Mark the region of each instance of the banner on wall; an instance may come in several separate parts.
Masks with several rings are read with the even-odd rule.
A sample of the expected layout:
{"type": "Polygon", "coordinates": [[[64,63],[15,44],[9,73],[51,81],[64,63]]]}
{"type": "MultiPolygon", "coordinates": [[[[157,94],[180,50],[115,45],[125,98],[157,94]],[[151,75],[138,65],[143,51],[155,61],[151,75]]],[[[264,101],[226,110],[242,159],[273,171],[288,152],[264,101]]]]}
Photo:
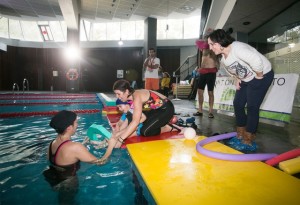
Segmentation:
{"type": "MultiPolygon", "coordinates": [[[[265,119],[279,121],[286,123],[290,122],[290,118],[292,110],[295,92],[296,91],[299,75],[297,74],[275,74],[273,82],[270,87],[266,96],[260,108],[260,118],[265,119]]],[[[234,113],[233,106],[233,101],[235,94],[235,80],[231,77],[217,77],[214,92],[214,108],[221,112],[225,112],[231,115],[235,114],[234,113]]],[[[204,98],[204,108],[207,109],[208,107],[208,100],[207,89],[206,87],[204,98]]]]}

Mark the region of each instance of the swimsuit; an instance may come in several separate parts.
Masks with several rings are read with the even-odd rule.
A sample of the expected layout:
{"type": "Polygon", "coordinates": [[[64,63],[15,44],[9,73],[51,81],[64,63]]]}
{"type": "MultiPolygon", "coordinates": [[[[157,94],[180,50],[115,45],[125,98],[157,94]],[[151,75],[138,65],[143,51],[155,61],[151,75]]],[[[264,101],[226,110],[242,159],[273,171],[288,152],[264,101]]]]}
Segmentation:
{"type": "Polygon", "coordinates": [[[168,100],[167,98],[163,99],[160,97],[155,93],[151,91],[149,91],[150,95],[148,100],[143,104],[143,108],[146,109],[157,109],[163,106],[168,100]]]}
{"type": "Polygon", "coordinates": [[[150,96],[148,100],[143,104],[143,108],[150,111],[145,112],[146,117],[147,117],[145,121],[143,122],[143,126],[140,131],[142,136],[152,136],[160,134],[161,130],[161,126],[162,127],[169,123],[174,114],[174,106],[171,101],[167,98],[164,99],[160,97],[155,93],[151,91],[149,91],[150,96]]]}
{"type": "Polygon", "coordinates": [[[76,171],[80,168],[80,161],[77,162],[73,164],[67,165],[57,165],[56,162],[56,158],[58,153],[64,144],[65,144],[72,141],[70,140],[64,141],[64,142],[60,144],[55,153],[53,155],[51,147],[54,140],[50,143],[49,152],[49,160],[51,164],[57,171],[61,172],[70,176],[74,176],[76,175],[76,171]]]}

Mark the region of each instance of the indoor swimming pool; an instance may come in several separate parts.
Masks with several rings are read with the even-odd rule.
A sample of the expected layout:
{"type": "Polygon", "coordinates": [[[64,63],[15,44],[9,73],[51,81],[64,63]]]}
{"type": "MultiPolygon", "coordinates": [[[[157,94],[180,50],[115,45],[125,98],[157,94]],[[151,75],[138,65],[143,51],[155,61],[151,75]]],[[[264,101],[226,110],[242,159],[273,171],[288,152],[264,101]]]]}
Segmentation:
{"type": "MultiPolygon", "coordinates": [[[[146,202],[144,197],[146,189],[142,190],[140,183],[136,178],[140,178],[137,173],[129,155],[126,149],[115,149],[107,164],[100,166],[85,163],[81,163],[81,168],[77,173],[77,177],[69,181],[67,180],[59,184],[54,185],[47,181],[42,173],[48,169],[48,163],[46,155],[49,144],[56,137],[56,133],[49,125],[51,115],[40,116],[38,115],[29,115],[25,117],[10,117],[0,118],[0,173],[1,195],[0,204],[89,204],[120,204],[124,205],[141,204],[145,203],[154,204],[153,200],[146,202]],[[64,185],[68,182],[68,186],[64,185]]],[[[55,104],[25,106],[29,109],[24,110],[24,106],[1,106],[1,113],[14,112],[48,112],[66,109],[67,110],[82,110],[83,112],[77,113],[79,117],[77,132],[72,138],[73,141],[82,142],[86,134],[86,130],[94,123],[103,125],[108,129],[110,129],[106,116],[102,116],[100,103],[94,104],[82,103],[63,105],[55,104]],[[99,111],[92,113],[84,112],[86,110],[95,110],[99,111]]],[[[88,148],[95,156],[100,157],[104,154],[105,149],[96,149],[91,145],[87,145],[88,148]]]]}

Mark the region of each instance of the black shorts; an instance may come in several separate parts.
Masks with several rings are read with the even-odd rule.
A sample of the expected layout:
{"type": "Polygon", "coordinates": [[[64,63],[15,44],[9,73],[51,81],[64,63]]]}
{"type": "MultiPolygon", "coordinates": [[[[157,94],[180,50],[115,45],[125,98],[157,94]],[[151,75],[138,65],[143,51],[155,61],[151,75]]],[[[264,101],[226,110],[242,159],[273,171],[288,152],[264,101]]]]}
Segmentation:
{"type": "Polygon", "coordinates": [[[214,89],[216,78],[216,73],[208,73],[206,74],[200,74],[200,76],[198,82],[198,89],[204,90],[206,85],[207,85],[208,91],[213,91],[214,89]]]}

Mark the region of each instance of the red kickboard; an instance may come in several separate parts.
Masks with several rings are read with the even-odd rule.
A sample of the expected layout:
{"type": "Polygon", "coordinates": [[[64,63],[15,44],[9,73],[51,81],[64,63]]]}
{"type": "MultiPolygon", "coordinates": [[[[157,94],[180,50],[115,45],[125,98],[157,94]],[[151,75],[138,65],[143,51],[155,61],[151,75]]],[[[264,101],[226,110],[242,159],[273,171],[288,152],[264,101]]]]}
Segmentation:
{"type": "Polygon", "coordinates": [[[179,136],[178,131],[172,131],[174,132],[169,132],[163,133],[159,135],[153,136],[146,136],[148,137],[140,136],[134,136],[126,139],[124,143],[126,144],[130,144],[135,143],[144,142],[158,140],[175,139],[179,139],[184,137],[181,133],[179,136]]]}

